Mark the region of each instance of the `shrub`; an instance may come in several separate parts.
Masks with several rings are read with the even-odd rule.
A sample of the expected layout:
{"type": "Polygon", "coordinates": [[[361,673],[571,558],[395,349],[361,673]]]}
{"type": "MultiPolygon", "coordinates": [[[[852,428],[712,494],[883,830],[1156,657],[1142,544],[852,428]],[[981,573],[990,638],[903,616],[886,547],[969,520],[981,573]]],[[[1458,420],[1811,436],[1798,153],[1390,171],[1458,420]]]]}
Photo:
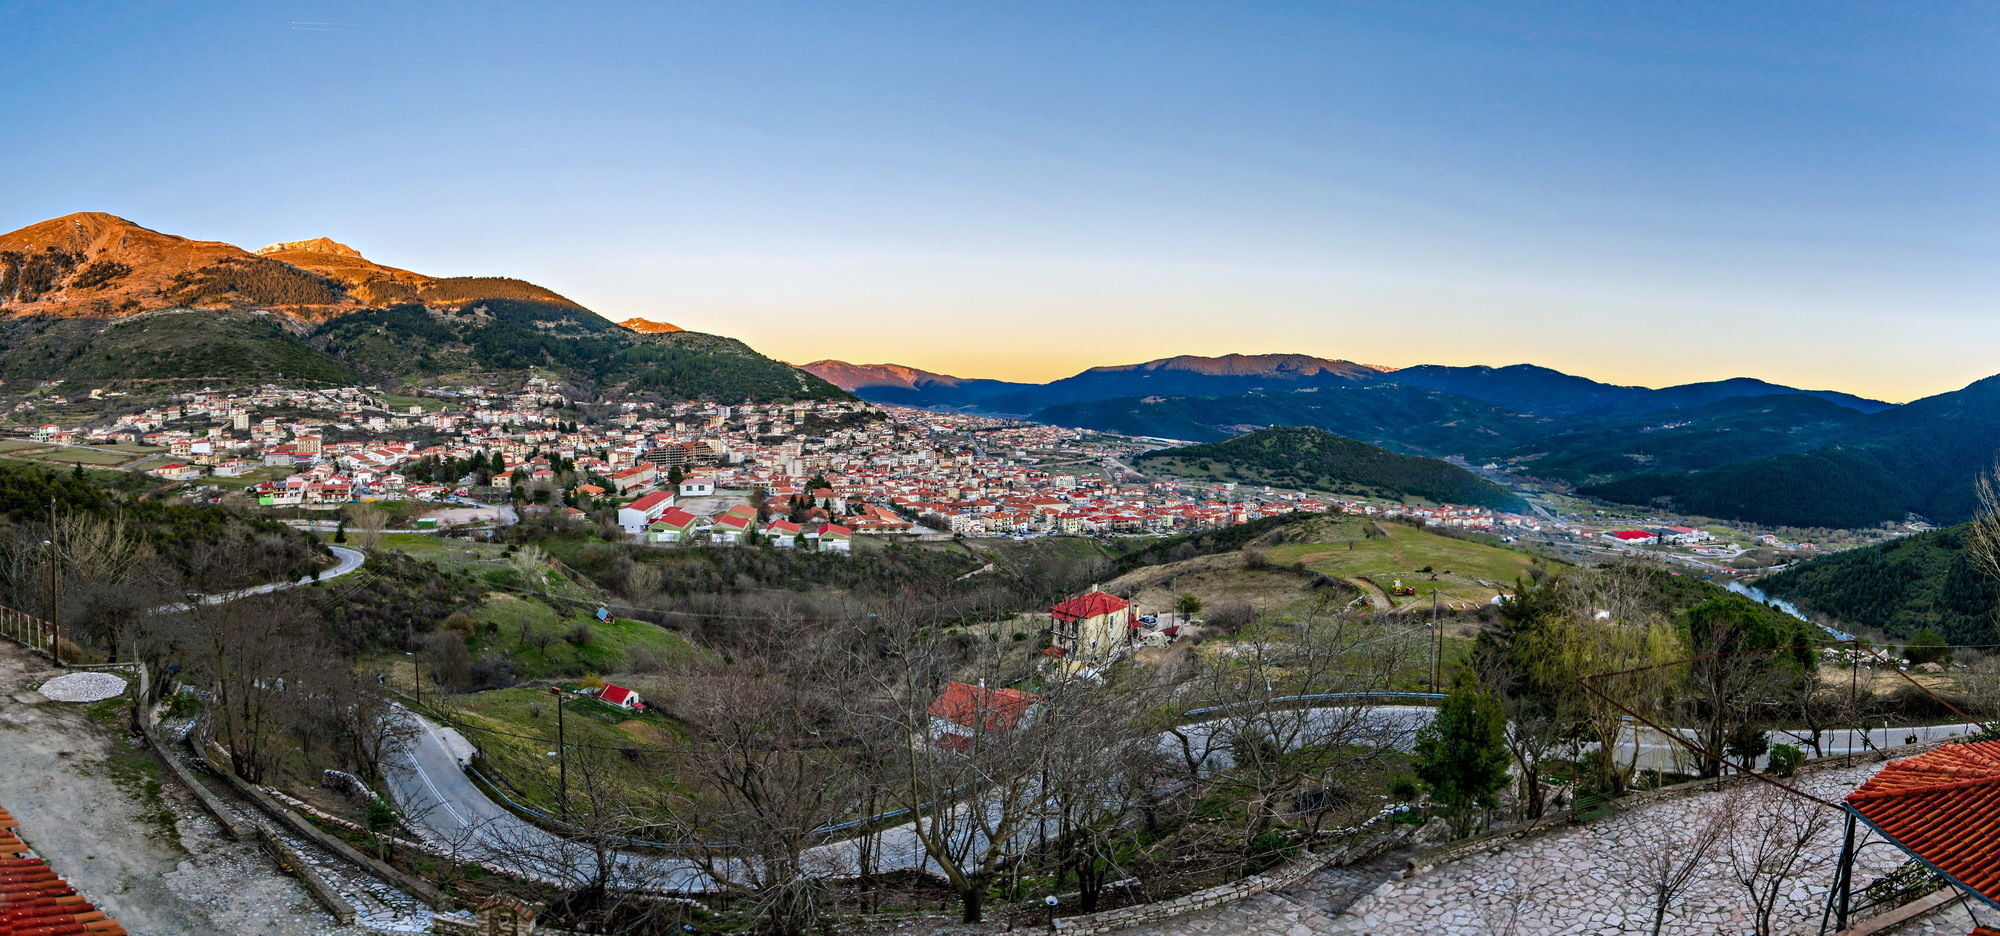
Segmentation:
{"type": "Polygon", "coordinates": [[[1783,743],[1772,745],[1769,754],[1769,770],[1781,776],[1792,776],[1805,759],[1805,754],[1799,747],[1783,743]]]}

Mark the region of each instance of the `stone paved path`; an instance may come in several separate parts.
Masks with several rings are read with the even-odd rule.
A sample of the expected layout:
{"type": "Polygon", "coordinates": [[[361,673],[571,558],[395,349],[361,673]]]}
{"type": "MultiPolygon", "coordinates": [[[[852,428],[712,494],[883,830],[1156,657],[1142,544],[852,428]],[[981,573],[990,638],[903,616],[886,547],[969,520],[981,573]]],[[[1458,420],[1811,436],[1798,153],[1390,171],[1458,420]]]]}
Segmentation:
{"type": "MultiPolygon", "coordinates": [[[[1408,936],[1512,934],[1516,936],[1604,936],[1647,931],[1651,923],[1627,858],[1656,829],[1683,826],[1725,794],[1706,793],[1658,801],[1579,826],[1534,837],[1421,873],[1408,880],[1382,882],[1357,900],[1349,895],[1356,886],[1369,886],[1349,869],[1331,869],[1290,890],[1126,931],[1119,936],[1408,936]]],[[[1731,936],[1748,933],[1746,899],[1726,875],[1726,854],[1717,852],[1666,924],[1668,936],[1731,936]]],[[[1840,842],[1841,826],[1836,816],[1810,850],[1819,866],[1792,885],[1775,916],[1781,932],[1816,932],[1840,842]]],[[[1798,786],[1827,799],[1836,799],[1880,768],[1877,764],[1811,772],[1798,786]]],[[[1892,869],[1902,855],[1879,845],[1866,851],[1855,877],[1862,884],[1892,869]]],[[[1908,931],[1927,936],[1952,932],[1949,919],[1908,931]]]]}

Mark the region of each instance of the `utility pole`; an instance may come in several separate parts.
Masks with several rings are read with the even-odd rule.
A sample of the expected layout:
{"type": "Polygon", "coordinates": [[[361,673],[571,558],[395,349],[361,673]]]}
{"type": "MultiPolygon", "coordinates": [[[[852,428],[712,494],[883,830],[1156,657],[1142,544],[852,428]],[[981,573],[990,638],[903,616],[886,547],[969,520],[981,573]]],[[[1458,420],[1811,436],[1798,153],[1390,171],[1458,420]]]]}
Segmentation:
{"type": "Polygon", "coordinates": [[[1440,616],[1438,589],[1432,588],[1433,604],[1431,615],[1431,626],[1433,630],[1433,646],[1431,672],[1431,692],[1435,693],[1439,690],[1442,646],[1442,628],[1440,616]]]}
{"type": "Polygon", "coordinates": [[[56,665],[61,666],[61,645],[60,604],[59,549],[57,541],[56,502],[52,495],[49,504],[49,569],[50,611],[49,622],[53,632],[51,653],[56,665]]]}
{"type": "Polygon", "coordinates": [[[567,797],[566,758],[566,746],[564,722],[563,695],[559,686],[550,686],[550,692],[554,698],[558,724],[559,797],[559,807],[565,821],[569,820],[569,809],[567,797]]]}

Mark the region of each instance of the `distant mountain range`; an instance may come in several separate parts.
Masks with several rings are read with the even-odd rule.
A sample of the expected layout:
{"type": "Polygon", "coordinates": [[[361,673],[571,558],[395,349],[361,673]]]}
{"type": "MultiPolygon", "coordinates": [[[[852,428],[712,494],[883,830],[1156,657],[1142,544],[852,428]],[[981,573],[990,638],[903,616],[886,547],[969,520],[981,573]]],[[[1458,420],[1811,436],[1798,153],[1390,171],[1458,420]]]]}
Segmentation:
{"type": "Polygon", "coordinates": [[[884,364],[856,370],[834,361],[805,366],[866,399],[1019,418],[1141,436],[1211,442],[1270,426],[1309,426],[1406,454],[1500,462],[1520,475],[1572,486],[1589,497],[1727,519],[1805,527],[1861,527],[1917,514],[1944,523],[1970,516],[1972,479],[1992,465],[2000,439],[2000,377],[1900,406],[1835,391],[1798,389],[1745,377],[1656,389],[1608,384],[1534,365],[1497,367],[1428,365],[1391,369],[1300,355],[1233,355],[1211,358],[1185,356],[1091,370],[1044,384],[963,380],[884,364]]]}
{"type": "Polygon", "coordinates": [[[1030,418],[1052,407],[1084,402],[1155,396],[1223,397],[1256,392],[1272,393],[1316,388],[1387,384],[1446,393],[1486,403],[1520,414],[1546,417],[1642,415],[1738,398],[1794,394],[1812,396],[1865,414],[1891,408],[1890,404],[1835,391],[1796,389],[1746,377],[1657,389],[1607,384],[1528,363],[1503,367],[1423,365],[1398,369],[1297,354],[1231,354],[1213,357],[1185,355],[1126,365],[1099,366],[1044,384],[953,377],[895,364],[854,365],[825,359],[801,367],[869,400],[1030,418]]]}
{"type": "Polygon", "coordinates": [[[1327,492],[1340,495],[1381,497],[1404,502],[1418,500],[1518,511],[1527,508],[1520,497],[1457,466],[1438,460],[1401,454],[1310,427],[1275,427],[1255,431],[1220,442],[1159,450],[1138,457],[1134,462],[1140,469],[1200,480],[1227,481],[1327,492]]]}
{"type": "Polygon", "coordinates": [[[639,319],[618,326],[552,290],[508,277],[435,277],[376,263],[351,247],[325,237],[273,244],[255,251],[158,232],[112,215],[85,211],[0,234],[0,379],[78,379],[102,382],[182,380],[213,384],[272,381],[343,383],[365,380],[390,384],[444,376],[553,371],[587,389],[610,388],[686,399],[753,400],[845,398],[847,394],[818,378],[758,354],[739,341],[639,319]]]}

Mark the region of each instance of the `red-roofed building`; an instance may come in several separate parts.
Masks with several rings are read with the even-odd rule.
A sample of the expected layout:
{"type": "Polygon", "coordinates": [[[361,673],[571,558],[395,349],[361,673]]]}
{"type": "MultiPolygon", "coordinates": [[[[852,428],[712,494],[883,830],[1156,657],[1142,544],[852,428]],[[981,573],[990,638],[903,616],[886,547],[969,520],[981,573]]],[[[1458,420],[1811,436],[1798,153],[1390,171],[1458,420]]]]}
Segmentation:
{"type": "Polygon", "coordinates": [[[1656,545],[1659,541],[1658,535],[1650,531],[1638,530],[1625,530],[1604,533],[1604,536],[1628,545],[1656,545]]]}
{"type": "Polygon", "coordinates": [[[1136,611],[1128,601],[1094,587],[1089,591],[1051,607],[1051,646],[1062,651],[1063,657],[1088,663],[1106,660],[1117,651],[1130,644],[1137,621],[1136,611]]]}
{"type": "Polygon", "coordinates": [[[612,684],[607,684],[597,693],[600,701],[626,709],[634,709],[643,708],[643,700],[637,693],[630,689],[612,684]]]}
{"type": "Polygon", "coordinates": [[[679,542],[685,539],[692,531],[699,519],[693,514],[679,507],[673,507],[660,514],[647,528],[647,538],[654,542],[679,542]]]}
{"type": "Polygon", "coordinates": [[[1851,817],[1847,848],[1836,880],[1842,894],[1837,909],[1845,929],[1855,837],[1853,824],[1859,822],[1933,869],[1972,898],[2000,912],[2000,740],[1946,745],[1905,759],[1891,761],[1844,799],[1851,817]]]}
{"type": "Polygon", "coordinates": [[[673,494],[662,491],[645,495],[621,507],[618,512],[618,524],[630,535],[637,537],[643,534],[647,526],[669,509],[674,507],[675,499],[673,494]]]}
{"type": "Polygon", "coordinates": [[[954,681],[925,709],[930,718],[930,737],[934,743],[960,751],[970,750],[981,735],[1005,733],[1014,730],[1030,718],[1040,696],[1014,689],[989,689],[954,681]]]}

